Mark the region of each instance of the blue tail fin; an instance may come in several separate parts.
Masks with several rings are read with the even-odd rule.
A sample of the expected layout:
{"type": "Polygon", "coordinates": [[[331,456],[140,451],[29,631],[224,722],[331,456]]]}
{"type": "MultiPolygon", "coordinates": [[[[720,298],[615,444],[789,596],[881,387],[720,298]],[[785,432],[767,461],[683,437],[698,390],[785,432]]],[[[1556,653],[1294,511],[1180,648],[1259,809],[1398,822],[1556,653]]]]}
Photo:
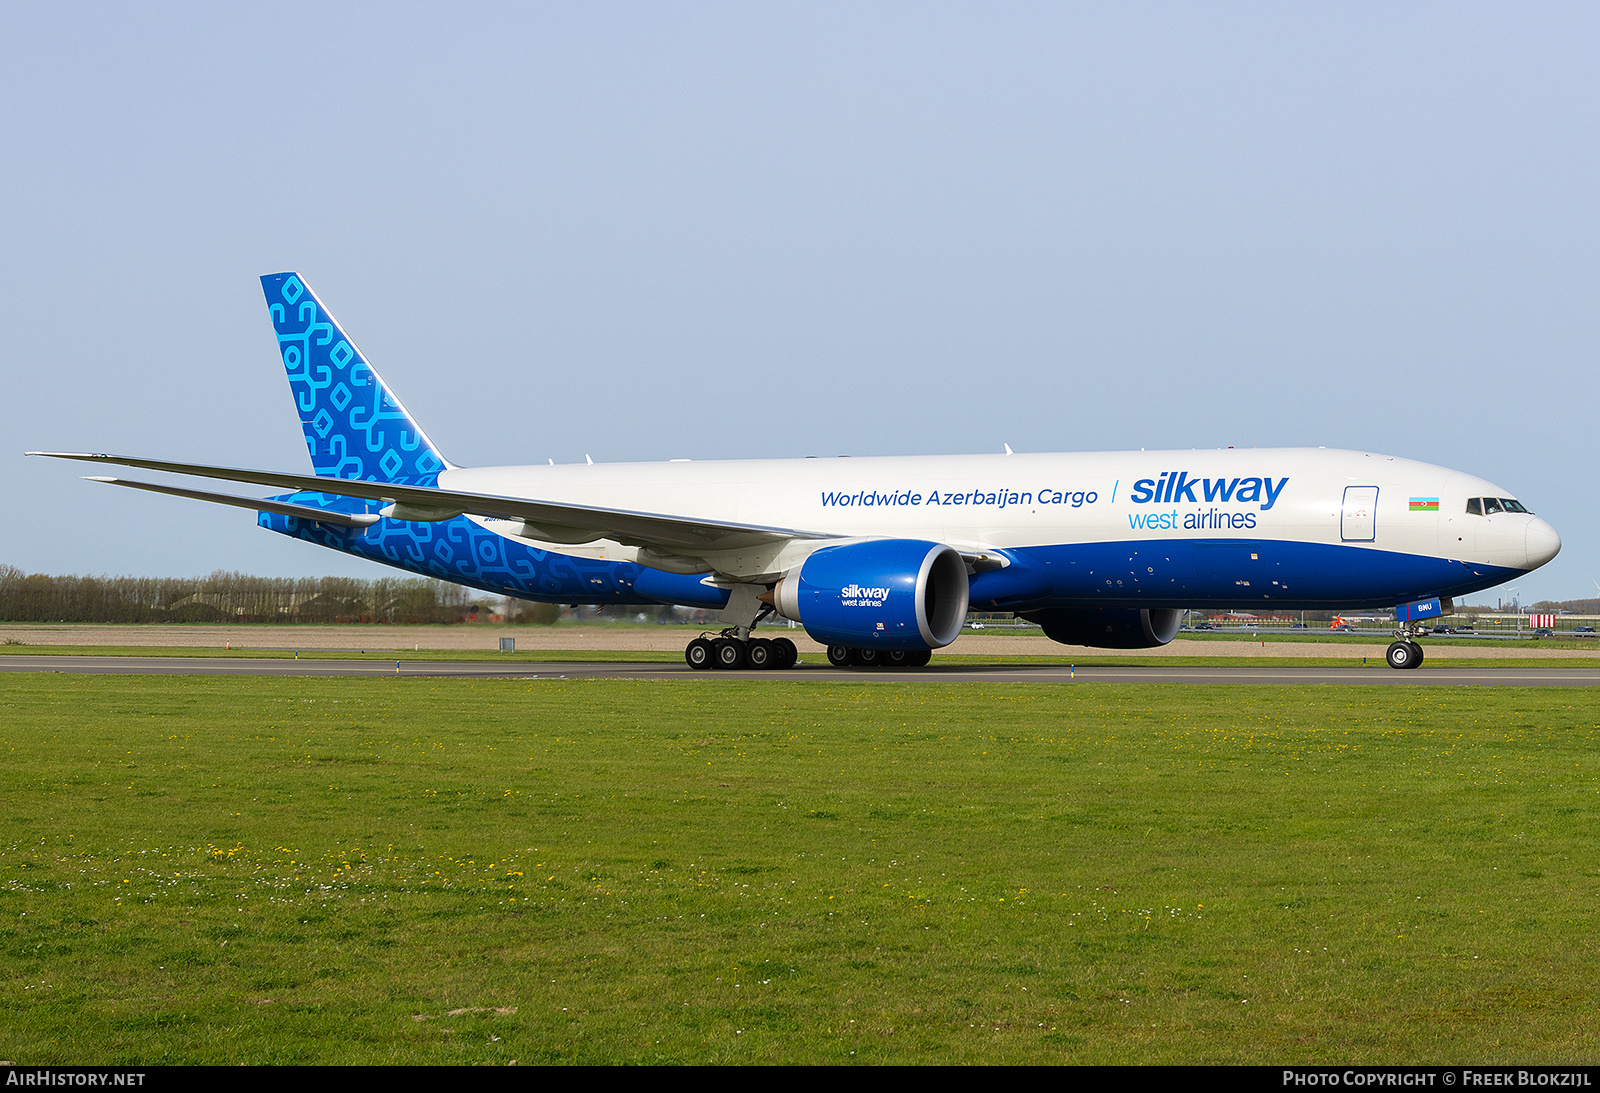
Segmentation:
{"type": "Polygon", "coordinates": [[[313,465],[318,476],[429,486],[436,485],[438,472],[450,466],[310,289],[294,272],[263,276],[261,280],[313,465]]]}

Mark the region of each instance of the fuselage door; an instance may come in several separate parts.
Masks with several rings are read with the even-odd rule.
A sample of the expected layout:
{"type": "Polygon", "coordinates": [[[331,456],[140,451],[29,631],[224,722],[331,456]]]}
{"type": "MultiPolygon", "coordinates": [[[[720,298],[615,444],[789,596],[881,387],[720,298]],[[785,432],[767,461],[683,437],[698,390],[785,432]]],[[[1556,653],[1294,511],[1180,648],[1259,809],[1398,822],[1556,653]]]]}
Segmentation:
{"type": "Polygon", "coordinates": [[[1375,540],[1375,520],[1378,486],[1349,486],[1344,489],[1343,508],[1341,518],[1341,539],[1346,542],[1371,542],[1375,540]]]}

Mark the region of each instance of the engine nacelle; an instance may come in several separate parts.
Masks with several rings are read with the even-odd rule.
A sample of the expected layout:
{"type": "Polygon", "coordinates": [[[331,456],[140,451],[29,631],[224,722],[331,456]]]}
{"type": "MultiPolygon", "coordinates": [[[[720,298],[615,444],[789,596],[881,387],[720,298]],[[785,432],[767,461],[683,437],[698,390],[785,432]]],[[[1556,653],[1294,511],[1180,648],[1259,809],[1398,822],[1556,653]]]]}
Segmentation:
{"type": "Polygon", "coordinates": [[[1050,609],[1024,613],[1022,617],[1040,623],[1047,637],[1058,643],[1101,648],[1136,649],[1162,646],[1173,640],[1181,625],[1182,611],[1177,609],[1086,608],[1082,609],[1050,609]]]}
{"type": "Polygon", "coordinates": [[[809,635],[819,643],[877,650],[924,650],[946,646],[959,635],[967,611],[969,581],[961,554],[947,545],[917,540],[877,540],[818,549],[774,588],[774,606],[780,615],[802,623],[809,635]]]}

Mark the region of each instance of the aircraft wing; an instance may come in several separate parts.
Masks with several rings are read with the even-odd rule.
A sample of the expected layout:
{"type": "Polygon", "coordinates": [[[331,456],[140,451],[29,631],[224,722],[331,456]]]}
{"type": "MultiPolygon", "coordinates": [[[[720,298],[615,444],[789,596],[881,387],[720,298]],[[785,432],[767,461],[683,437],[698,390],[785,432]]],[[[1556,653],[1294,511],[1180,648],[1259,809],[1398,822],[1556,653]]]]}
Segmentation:
{"type": "MultiPolygon", "coordinates": [[[[397,519],[441,520],[464,514],[522,520],[537,526],[595,532],[594,539],[608,538],[626,545],[652,547],[675,553],[698,553],[755,546],[792,540],[836,538],[833,534],[602,508],[525,498],[506,497],[399,484],[142,459],[105,454],[50,452],[27,452],[34,455],[116,465],[307,492],[354,497],[395,505],[397,519]]],[[[112,480],[119,484],[276,512],[278,503],[257,502],[250,499],[112,480]]],[[[305,506],[289,506],[309,510],[286,514],[327,521],[327,516],[311,516],[322,511],[305,506]]]]}

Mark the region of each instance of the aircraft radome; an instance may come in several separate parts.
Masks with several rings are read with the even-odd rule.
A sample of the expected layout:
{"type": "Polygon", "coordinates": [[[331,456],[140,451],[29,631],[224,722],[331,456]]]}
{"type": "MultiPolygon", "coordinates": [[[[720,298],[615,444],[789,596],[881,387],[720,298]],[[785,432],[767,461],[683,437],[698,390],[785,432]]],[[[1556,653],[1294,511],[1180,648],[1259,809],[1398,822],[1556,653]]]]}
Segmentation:
{"type": "Polygon", "coordinates": [[[789,667],[796,656],[792,641],[754,637],[758,623],[775,615],[799,622],[836,664],[917,666],[958,635],[968,610],[1015,612],[1059,642],[1096,647],[1147,648],[1172,641],[1185,608],[1262,611],[1328,608],[1395,608],[1397,623],[1387,661],[1397,669],[1417,666],[1425,621],[1452,611],[1452,599],[1501,583],[1547,563],[1561,549],[1558,534],[1505,489],[1465,473],[1391,456],[1321,448],[716,461],[466,468],[451,463],[409,414],[302,279],[286,272],[261,278],[314,474],[294,474],[84,453],[31,453],[260,485],[288,492],[263,500],[108,477],[92,480],[249,508],[264,528],[416,573],[524,599],[584,604],[673,604],[722,609],[720,637],[691,641],[685,656],[694,667],[789,667]]]}

